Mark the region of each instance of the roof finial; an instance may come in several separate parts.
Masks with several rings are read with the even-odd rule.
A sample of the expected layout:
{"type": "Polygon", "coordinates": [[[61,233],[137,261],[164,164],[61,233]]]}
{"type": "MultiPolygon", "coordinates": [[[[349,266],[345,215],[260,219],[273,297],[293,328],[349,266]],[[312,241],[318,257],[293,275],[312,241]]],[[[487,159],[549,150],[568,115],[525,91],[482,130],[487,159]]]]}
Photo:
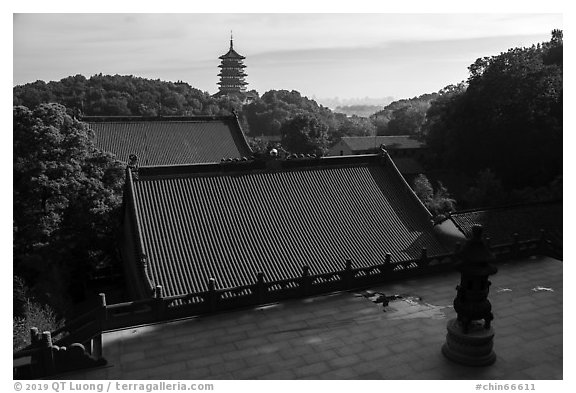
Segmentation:
{"type": "Polygon", "coordinates": [[[230,47],[231,51],[233,48],[233,33],[231,29],[230,47]]]}

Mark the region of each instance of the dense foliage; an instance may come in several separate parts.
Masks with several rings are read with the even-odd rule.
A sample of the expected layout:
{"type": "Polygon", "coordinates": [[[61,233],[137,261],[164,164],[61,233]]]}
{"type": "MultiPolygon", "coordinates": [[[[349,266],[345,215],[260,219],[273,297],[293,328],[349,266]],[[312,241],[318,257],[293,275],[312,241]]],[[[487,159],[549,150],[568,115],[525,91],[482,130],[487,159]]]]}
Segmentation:
{"type": "MultiPolygon", "coordinates": [[[[446,168],[457,168],[472,176],[484,171],[483,183],[495,184],[498,180],[506,190],[545,186],[562,175],[562,106],[563,100],[562,79],[562,31],[554,30],[551,41],[528,48],[514,48],[497,56],[481,58],[469,67],[470,75],[466,85],[452,86],[440,92],[438,99],[433,102],[427,114],[427,119],[423,129],[429,146],[440,165],[446,168]]],[[[484,188],[480,183],[478,190],[484,188]]]]}
{"type": "Polygon", "coordinates": [[[377,135],[420,135],[422,126],[426,118],[426,114],[431,104],[437,97],[437,93],[423,95],[409,99],[404,99],[392,102],[383,109],[371,116],[376,128],[377,135]]]}
{"type": "Polygon", "coordinates": [[[324,155],[327,150],[328,144],[328,126],[320,120],[312,116],[299,115],[283,123],[280,130],[282,137],[282,147],[291,153],[324,155]]]}
{"type": "Polygon", "coordinates": [[[310,115],[322,120],[329,128],[332,133],[337,129],[337,122],[331,110],[318,104],[313,100],[303,97],[298,91],[276,90],[271,90],[263,94],[261,98],[243,107],[243,113],[247,120],[250,130],[251,136],[272,135],[280,135],[280,129],[285,122],[299,115],[310,115]]]}
{"type": "Polygon", "coordinates": [[[447,189],[439,182],[435,191],[427,176],[420,174],[414,179],[412,187],[415,193],[428,210],[435,216],[445,215],[455,210],[456,202],[450,195],[447,189]]]}
{"type": "Polygon", "coordinates": [[[93,144],[93,136],[87,125],[69,116],[63,106],[56,104],[41,104],[33,110],[20,106],[13,108],[13,190],[14,274],[23,278],[42,302],[51,304],[58,310],[64,310],[69,300],[81,300],[86,279],[97,268],[115,263],[116,230],[119,222],[116,212],[120,206],[123,183],[123,167],[110,154],[97,150],[93,144]]]}
{"type": "Polygon", "coordinates": [[[64,321],[58,317],[54,310],[48,305],[37,302],[34,298],[34,296],[21,278],[15,276],[13,282],[14,303],[13,314],[13,350],[16,351],[21,349],[30,344],[30,331],[32,327],[38,328],[39,332],[49,331],[53,331],[61,327],[64,321]]]}
{"type": "Polygon", "coordinates": [[[211,96],[207,93],[191,87],[185,83],[176,83],[153,80],[131,76],[109,75],[98,74],[87,79],[81,75],[71,76],[58,81],[46,82],[40,81],[14,87],[13,95],[14,105],[22,105],[30,108],[34,108],[41,103],[54,102],[64,105],[75,113],[80,113],[84,115],[99,115],[106,116],[125,115],[146,116],[169,115],[229,115],[232,111],[241,109],[241,103],[237,98],[224,96],[216,98],[211,96]]]}

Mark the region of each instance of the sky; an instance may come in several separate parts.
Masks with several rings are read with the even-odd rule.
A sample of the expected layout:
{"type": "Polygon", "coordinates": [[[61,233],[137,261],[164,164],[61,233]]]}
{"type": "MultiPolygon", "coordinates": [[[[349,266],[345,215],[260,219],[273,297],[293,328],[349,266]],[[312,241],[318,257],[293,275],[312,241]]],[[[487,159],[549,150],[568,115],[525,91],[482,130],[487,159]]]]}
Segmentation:
{"type": "Polygon", "coordinates": [[[38,80],[51,81],[78,74],[88,77],[98,73],[129,75],[169,81],[182,80],[201,90],[213,93],[217,91],[219,56],[227,52],[232,30],[235,50],[245,57],[248,88],[257,90],[260,94],[272,89],[296,90],[321,102],[325,99],[339,97],[342,101],[365,97],[378,98],[384,97],[407,98],[437,91],[445,86],[465,80],[468,75],[467,67],[479,57],[496,55],[513,47],[526,46],[549,40],[552,29],[563,28],[562,13],[455,13],[433,14],[379,13],[238,13],[234,14],[202,13],[161,14],[157,13],[59,13],[47,14],[15,13],[13,17],[13,86],[38,80]]]}

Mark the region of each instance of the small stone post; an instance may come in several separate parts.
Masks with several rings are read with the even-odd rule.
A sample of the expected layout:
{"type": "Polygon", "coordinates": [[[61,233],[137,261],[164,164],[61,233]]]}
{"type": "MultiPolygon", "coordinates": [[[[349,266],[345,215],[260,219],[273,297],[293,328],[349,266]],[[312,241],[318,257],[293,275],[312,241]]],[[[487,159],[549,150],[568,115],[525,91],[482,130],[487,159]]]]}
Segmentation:
{"type": "Polygon", "coordinates": [[[258,304],[263,304],[265,301],[265,294],[264,277],[264,273],[262,272],[258,272],[257,274],[256,289],[257,300],[258,304]]]}
{"type": "Polygon", "coordinates": [[[429,261],[428,257],[427,248],[423,247],[421,250],[420,262],[420,266],[424,267],[428,265],[429,261]]]}
{"type": "Polygon", "coordinates": [[[481,225],[474,225],[473,230],[473,237],[463,247],[459,255],[460,261],[456,264],[456,268],[461,274],[460,284],[456,287],[457,295],[454,301],[454,308],[457,313],[457,318],[450,320],[447,325],[447,331],[446,342],[442,348],[442,353],[449,359],[457,363],[470,366],[485,366],[493,364],[496,360],[496,356],[493,350],[493,343],[494,331],[490,324],[494,317],[491,311],[491,304],[488,297],[490,282],[487,277],[496,273],[497,269],[489,263],[495,259],[493,255],[482,240],[482,229],[481,225]]]}
{"type": "Polygon", "coordinates": [[[343,274],[343,285],[345,290],[352,288],[353,282],[353,274],[354,274],[352,270],[352,261],[348,258],[345,262],[345,268],[343,274]]]}
{"type": "Polygon", "coordinates": [[[30,340],[32,347],[36,347],[39,344],[40,340],[40,336],[39,329],[36,327],[31,327],[30,330],[30,340]]]}
{"type": "Polygon", "coordinates": [[[519,235],[518,233],[514,233],[513,236],[513,243],[512,248],[513,256],[514,258],[518,258],[520,253],[519,240],[519,235]]]}
{"type": "Polygon", "coordinates": [[[155,316],[156,320],[161,321],[165,319],[166,304],[163,297],[163,289],[162,285],[156,285],[154,289],[154,301],[153,306],[155,310],[154,311],[155,316]]]}
{"type": "Polygon", "coordinates": [[[107,329],[108,321],[108,316],[106,296],[105,293],[99,293],[99,305],[100,313],[98,322],[99,324],[98,328],[100,332],[94,337],[92,339],[89,344],[90,346],[89,350],[92,356],[96,359],[102,358],[103,354],[103,347],[102,332],[107,329]]]}
{"type": "Polygon", "coordinates": [[[380,265],[380,273],[382,277],[386,278],[390,272],[391,273],[393,271],[394,267],[391,262],[391,255],[390,253],[386,253],[384,263],[380,265]]]}
{"type": "Polygon", "coordinates": [[[302,267],[302,274],[300,282],[300,295],[303,296],[307,296],[309,293],[310,281],[309,266],[306,265],[302,267]]]}
{"type": "Polygon", "coordinates": [[[216,298],[217,295],[215,289],[215,279],[213,278],[209,278],[208,287],[208,300],[210,313],[216,310],[217,299],[216,298]]]}
{"type": "Polygon", "coordinates": [[[546,233],[544,229],[540,229],[540,233],[538,247],[538,252],[543,255],[546,255],[547,251],[547,244],[546,233]]]}
{"type": "Polygon", "coordinates": [[[44,375],[50,375],[54,374],[56,369],[55,365],[51,334],[48,330],[42,333],[41,342],[41,350],[42,370],[44,375]]]}

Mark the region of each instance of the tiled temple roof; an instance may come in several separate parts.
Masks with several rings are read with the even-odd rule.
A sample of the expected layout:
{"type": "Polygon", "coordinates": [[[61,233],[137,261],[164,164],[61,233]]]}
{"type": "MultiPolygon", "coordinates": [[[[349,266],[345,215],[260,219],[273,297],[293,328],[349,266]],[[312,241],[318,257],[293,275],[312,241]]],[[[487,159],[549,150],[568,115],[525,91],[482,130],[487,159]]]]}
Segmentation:
{"type": "Polygon", "coordinates": [[[230,288],[254,283],[257,272],[264,272],[266,282],[300,277],[304,265],[310,266],[310,275],[343,270],[346,259],[351,259],[355,267],[382,264],[389,252],[393,261],[418,259],[424,246],[430,256],[449,252],[433,234],[430,214],[411,191],[388,156],[367,155],[351,157],[305,158],[265,161],[256,160],[185,166],[140,168],[137,181],[128,176],[134,199],[127,202],[134,204],[143,251],[147,258],[148,277],[152,285],[162,285],[166,295],[183,294],[206,290],[208,278],[215,278],[217,288],[230,288]]]}
{"type": "Polygon", "coordinates": [[[139,160],[139,164],[143,166],[166,165],[178,165],[211,162],[218,162],[224,157],[240,158],[244,156],[250,156],[251,152],[236,118],[232,116],[226,117],[202,117],[165,117],[153,118],[131,117],[87,117],[82,120],[87,122],[96,135],[96,144],[100,149],[114,153],[119,160],[126,162],[131,154],[135,154],[139,160]]]}
{"type": "Polygon", "coordinates": [[[561,247],[563,230],[562,226],[563,218],[562,213],[563,207],[561,202],[538,203],[483,209],[470,210],[453,213],[451,219],[467,238],[471,238],[472,228],[475,224],[482,224],[485,236],[490,238],[491,244],[498,245],[512,242],[514,233],[518,233],[518,240],[529,240],[541,238],[540,230],[544,230],[547,239],[561,247]]]}
{"type": "Polygon", "coordinates": [[[342,142],[346,143],[352,151],[365,151],[377,149],[382,145],[384,145],[386,149],[416,149],[425,147],[425,143],[409,136],[378,136],[374,137],[342,137],[342,142]]]}

